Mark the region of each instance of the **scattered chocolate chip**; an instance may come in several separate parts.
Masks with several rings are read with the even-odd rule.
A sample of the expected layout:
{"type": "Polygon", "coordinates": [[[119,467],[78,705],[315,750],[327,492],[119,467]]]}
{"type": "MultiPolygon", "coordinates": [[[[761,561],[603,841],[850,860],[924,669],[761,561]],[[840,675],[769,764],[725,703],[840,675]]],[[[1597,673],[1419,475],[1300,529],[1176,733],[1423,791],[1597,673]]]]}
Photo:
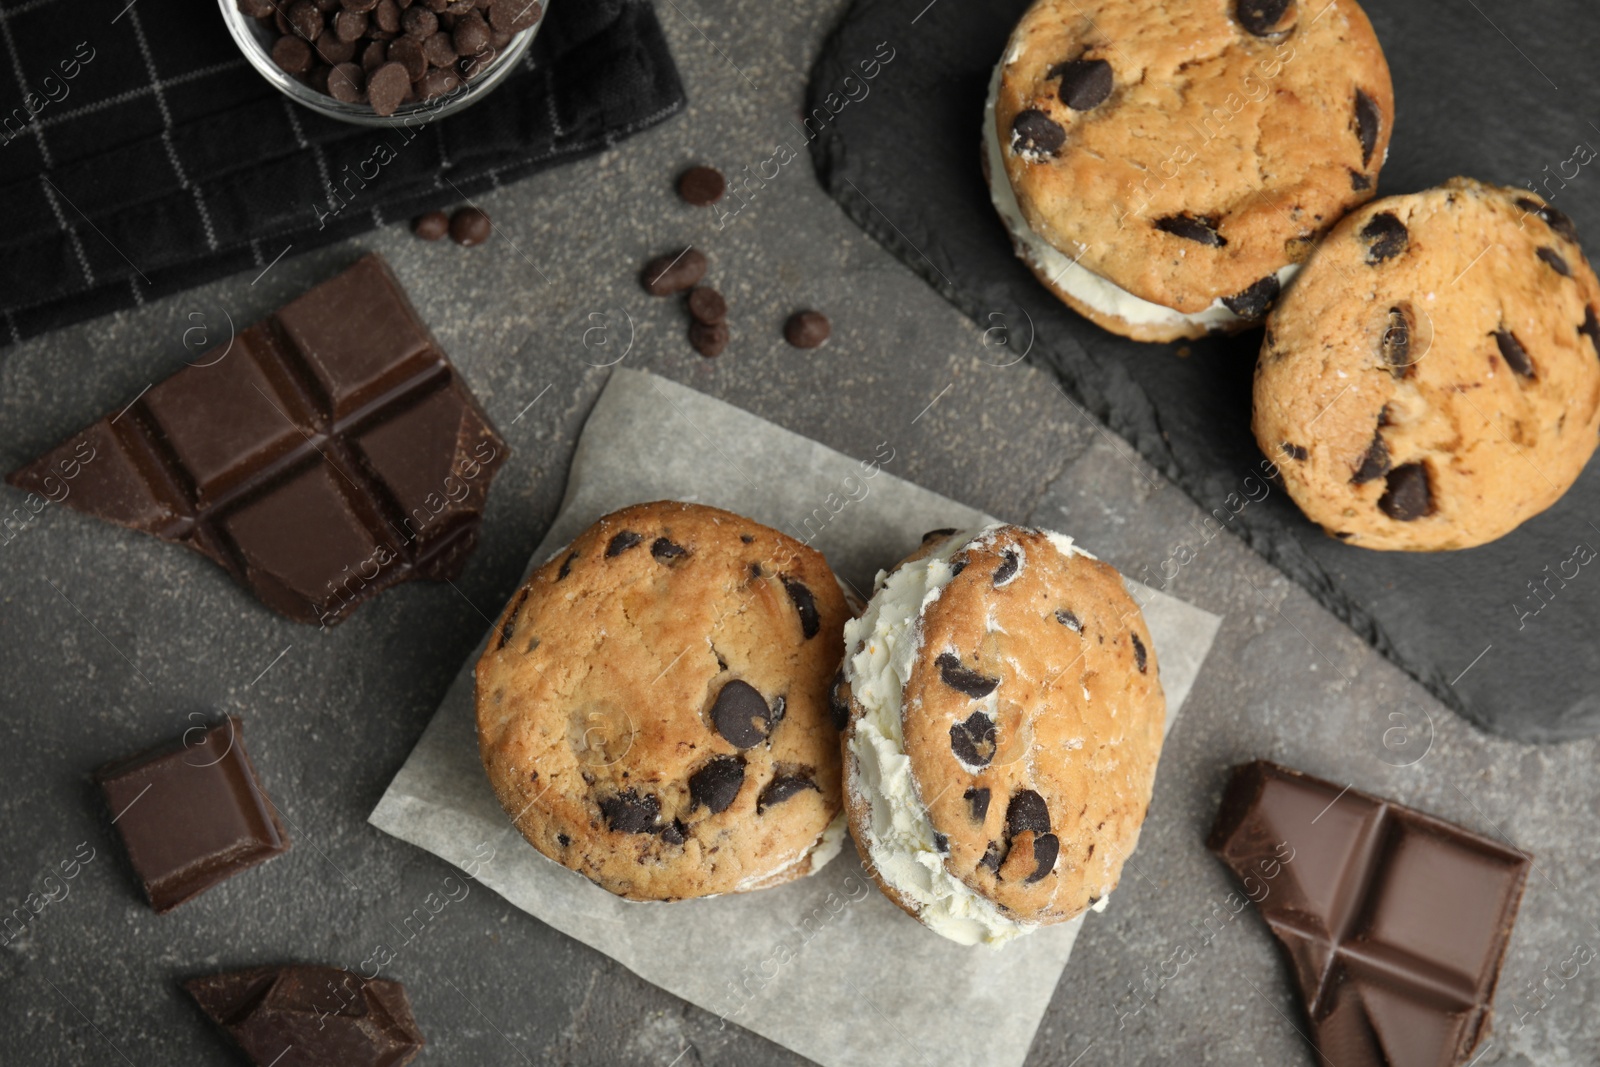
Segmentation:
{"type": "Polygon", "coordinates": [[[958,722],[952,725],[949,732],[952,751],[966,767],[983,767],[988,765],[994,757],[996,742],[996,723],[981,711],[975,711],[963,722],[958,722]]]}
{"type": "Polygon", "coordinates": [[[1381,432],[1375,432],[1373,439],[1360,464],[1351,479],[1353,485],[1361,485],[1388,474],[1392,466],[1391,458],[1381,432]]]}
{"type": "Polygon", "coordinates": [[[992,693],[999,683],[998,679],[988,678],[964,666],[956,653],[944,652],[936,660],[944,684],[975,699],[981,699],[992,693]]]}
{"type": "Polygon", "coordinates": [[[578,558],[577,553],[570,553],[563,562],[558,572],[557,581],[563,580],[569,576],[573,562],[578,558]]]}
{"type": "Polygon", "coordinates": [[[1012,581],[1018,574],[1020,563],[1019,556],[1015,550],[1008,549],[1003,552],[1002,562],[992,575],[992,585],[998,588],[1012,581]]]}
{"type": "Polygon", "coordinates": [[[703,805],[713,814],[718,814],[727,809],[734,801],[741,788],[745,775],[745,763],[740,757],[719,755],[689,777],[690,800],[696,805],[703,805]]]}
{"type": "Polygon", "coordinates": [[[660,829],[660,836],[664,843],[671,845],[680,845],[684,843],[687,837],[687,827],[679,820],[674,819],[672,823],[660,829]]]}
{"type": "Polygon", "coordinates": [[[1292,458],[1299,461],[1303,461],[1307,459],[1309,454],[1305,447],[1289,442],[1282,442],[1280,446],[1283,452],[1292,458]]]}
{"type": "Polygon", "coordinates": [[[760,792],[757,799],[757,813],[761,814],[766,807],[781,803],[808,789],[814,790],[820,793],[821,789],[813,779],[806,775],[785,775],[781,774],[774,777],[760,792]]]}
{"type": "Polygon", "coordinates": [[[493,0],[489,5],[489,21],[494,28],[506,33],[514,34],[530,27],[539,20],[542,15],[541,4],[536,0],[493,0]]]}
{"type": "Polygon", "coordinates": [[[943,834],[935,830],[932,835],[936,849],[943,854],[948,853],[948,838],[943,834]]]}
{"type": "MultiPolygon", "coordinates": [[[[456,243],[465,247],[472,247],[483,244],[492,234],[492,224],[487,214],[478,208],[469,206],[457,210],[450,219],[450,236],[456,243]]],[[[449,72],[437,72],[455,78],[449,72]]]]}
{"type": "Polygon", "coordinates": [[[392,115],[410,90],[411,80],[405,67],[400,63],[390,61],[369,74],[367,81],[368,100],[375,113],[381,116],[392,115]]]}
{"type": "Polygon", "coordinates": [[[830,718],[836,729],[842,732],[848,727],[850,711],[849,703],[843,699],[841,689],[845,680],[844,671],[842,666],[836,674],[829,690],[829,708],[830,718]]]}
{"type": "Polygon", "coordinates": [[[966,790],[963,797],[968,801],[971,817],[980,824],[985,820],[991,797],[990,789],[983,787],[974,787],[966,790]]]}
{"type": "Polygon", "coordinates": [[[400,21],[401,9],[396,0],[377,0],[372,13],[372,21],[380,31],[388,33],[399,33],[401,26],[400,21]]]}
{"type": "Polygon", "coordinates": [[[438,31],[438,20],[436,15],[422,4],[413,4],[403,11],[401,17],[401,29],[404,34],[420,43],[438,31]]]}
{"type": "Polygon", "coordinates": [[[942,528],[927,532],[922,536],[921,543],[926,544],[933,540],[946,538],[954,535],[958,531],[954,528],[942,528]]]}
{"type": "Polygon", "coordinates": [[[387,49],[387,60],[403,64],[411,82],[419,82],[428,70],[428,62],[423,53],[421,45],[416,40],[406,37],[391,42],[387,49]]]}
{"type": "Polygon", "coordinates": [[[716,699],[711,710],[712,721],[719,734],[740,749],[748,749],[765,740],[771,731],[774,717],[773,713],[760,693],[748,683],[735,679],[725,684],[716,699]]]}
{"type": "Polygon", "coordinates": [[[309,70],[312,64],[312,48],[303,38],[297,36],[281,36],[274,44],[271,51],[272,60],[288,74],[302,74],[309,70]]]}
{"type": "Polygon", "coordinates": [[[442,29],[421,42],[423,54],[430,64],[439,69],[439,74],[453,74],[447,68],[453,65],[457,57],[451,33],[442,29]]]}
{"type": "Polygon", "coordinates": [[[287,9],[286,18],[293,31],[308,42],[315,42],[324,30],[324,15],[308,0],[299,0],[287,9]]]}
{"type": "Polygon", "coordinates": [[[1390,368],[1393,375],[1399,379],[1407,374],[1411,365],[1410,342],[1413,328],[1409,311],[1400,307],[1393,307],[1389,310],[1388,326],[1383,335],[1380,344],[1380,352],[1384,361],[1390,368]]]}
{"type": "Polygon", "coordinates": [[[630,789],[599,800],[599,806],[609,829],[616,832],[633,833],[656,833],[656,821],[660,814],[660,803],[657,797],[630,789]]]}
{"type": "Polygon", "coordinates": [[[1565,259],[1552,248],[1542,247],[1536,251],[1537,256],[1564,277],[1571,277],[1571,271],[1565,259]]]}
{"type": "Polygon", "coordinates": [[[1060,77],[1059,95],[1062,102],[1075,111],[1086,111],[1095,108],[1109,97],[1114,85],[1113,71],[1109,62],[1101,59],[1071,61],[1057,65],[1048,72],[1047,78],[1060,77]]]}
{"type": "Polygon", "coordinates": [[[428,241],[435,241],[444,237],[449,229],[449,217],[444,211],[432,211],[419,216],[413,220],[412,229],[415,236],[428,241]]]}
{"type": "Polygon", "coordinates": [[[717,202],[723,197],[726,187],[726,179],[720,171],[711,166],[699,165],[689,169],[680,176],[678,184],[678,191],[683,200],[694,206],[708,206],[717,202]]]}
{"type": "Polygon", "coordinates": [[[1500,329],[1493,332],[1501,355],[1510,368],[1523,378],[1531,380],[1536,379],[1537,375],[1530,357],[1524,347],[1511,331],[1500,329]]]}
{"type": "Polygon", "coordinates": [[[979,863],[979,867],[998,873],[1002,860],[1001,847],[999,843],[991,841],[987,846],[984,854],[979,863]]]}
{"type": "Polygon", "coordinates": [[[667,563],[687,555],[687,550],[663,536],[656,539],[651,546],[651,555],[660,562],[667,563]]]}
{"type": "Polygon", "coordinates": [[[1350,170],[1352,191],[1369,191],[1373,186],[1372,179],[1366,174],[1355,170],[1350,170]]]}
{"type": "Polygon", "coordinates": [[[1033,843],[1033,853],[1036,864],[1034,872],[1024,879],[1025,884],[1031,884],[1040,881],[1052,871],[1059,854],[1059,840],[1055,834],[1046,833],[1035,837],[1033,843]]]}
{"type": "Polygon", "coordinates": [[[631,530],[624,530],[613,536],[608,544],[605,554],[605,558],[613,558],[642,543],[642,536],[631,530]]]}
{"type": "Polygon", "coordinates": [[[725,298],[715,289],[702,286],[692,290],[688,299],[688,307],[693,318],[698,322],[709,325],[721,324],[727,317],[728,307],[725,298]]]}
{"type": "Polygon", "coordinates": [[[1355,91],[1354,114],[1355,131],[1362,149],[1362,161],[1364,167],[1370,163],[1382,128],[1382,114],[1377,104],[1361,89],[1355,91]]]}
{"type": "Polygon", "coordinates": [[[1051,828],[1050,816],[1046,802],[1040,794],[1032,790],[1025,789],[1014,794],[1008,805],[1006,816],[1006,825],[1007,833],[1013,836],[1028,831],[1038,834],[1048,833],[1051,828]]]}
{"type": "Polygon", "coordinates": [[[1077,633],[1082,633],[1083,627],[1081,619],[1068,609],[1063,608],[1056,610],[1054,614],[1057,621],[1077,633]]]}
{"type": "Polygon", "coordinates": [[[1516,201],[1518,207],[1541,218],[1553,231],[1571,243],[1579,243],[1576,227],[1571,218],[1559,210],[1524,196],[1516,201]]]}
{"type": "Polygon", "coordinates": [[[695,321],[690,324],[688,336],[691,345],[697,353],[706,358],[715,358],[725,351],[730,339],[730,330],[725,322],[710,324],[695,321]]]}
{"type": "Polygon", "coordinates": [[[1433,509],[1430,479],[1426,466],[1420,463],[1411,463],[1394,468],[1388,476],[1386,493],[1379,499],[1378,507],[1389,517],[1397,521],[1413,521],[1431,514],[1433,509]]]}
{"type": "Polygon", "coordinates": [[[328,93],[337,100],[346,103],[354,103],[360,101],[364,95],[365,73],[359,65],[351,62],[335,65],[328,73],[328,93]]]}
{"type": "Polygon", "coordinates": [[[1223,247],[1228,242],[1216,231],[1217,221],[1213,218],[1192,216],[1187,214],[1180,214],[1157,219],[1154,226],[1163,231],[1211,247],[1223,247]]]}
{"type": "Polygon", "coordinates": [[[1589,338],[1596,351],[1597,355],[1600,355],[1600,320],[1593,305],[1588,305],[1586,309],[1584,323],[1578,327],[1578,333],[1589,338]]]}
{"type": "Polygon", "coordinates": [[[1280,36],[1288,30],[1285,17],[1289,12],[1294,0],[1237,0],[1235,7],[1235,18],[1245,30],[1253,36],[1267,38],[1280,36]]]}
{"type": "Polygon", "coordinates": [[[461,57],[472,57],[483,53],[491,47],[490,43],[491,33],[487,24],[481,15],[474,13],[459,19],[451,30],[453,50],[461,57]]]}
{"type": "Polygon", "coordinates": [[[1232,296],[1223,298],[1223,304],[1236,315],[1247,320],[1261,319],[1273,305],[1281,293],[1281,285],[1276,274],[1266,276],[1242,291],[1232,296]]]}
{"type": "Polygon", "coordinates": [[[1145,645],[1136,633],[1129,633],[1134,653],[1136,666],[1140,673],[1147,673],[1148,653],[1145,645]]]}
{"type": "Polygon", "coordinates": [[[805,584],[797,580],[785,577],[783,581],[784,587],[795,606],[801,622],[804,637],[808,640],[816,636],[820,627],[820,618],[813,594],[805,584]]]}
{"type": "Polygon", "coordinates": [[[707,257],[698,250],[691,247],[678,252],[666,254],[655,258],[646,264],[641,274],[641,281],[644,287],[651,295],[666,296],[689,289],[698,283],[704,276],[708,267],[707,257]]]}
{"type": "Polygon", "coordinates": [[[354,42],[360,39],[365,35],[368,28],[369,16],[364,13],[342,10],[335,15],[333,21],[333,30],[338,38],[345,41],[354,42]]]}
{"type": "Polygon", "coordinates": [[[1360,237],[1369,244],[1366,260],[1370,264],[1376,264],[1395,257],[1406,249],[1409,239],[1408,229],[1392,212],[1381,212],[1372,217],[1360,232],[1360,237]]]}
{"type": "Polygon", "coordinates": [[[1023,155],[1052,156],[1057,154],[1065,142],[1066,131],[1043,111],[1030,108],[1017,113],[1012,125],[1012,152],[1023,155]]]}
{"type": "Polygon", "coordinates": [[[787,321],[784,328],[784,337],[791,346],[803,349],[813,349],[819,347],[829,340],[831,333],[831,325],[827,317],[821,312],[807,309],[794,313],[787,321]]]}
{"type": "Polygon", "coordinates": [[[563,833],[557,835],[558,844],[564,848],[570,846],[571,840],[569,836],[563,833]]]}

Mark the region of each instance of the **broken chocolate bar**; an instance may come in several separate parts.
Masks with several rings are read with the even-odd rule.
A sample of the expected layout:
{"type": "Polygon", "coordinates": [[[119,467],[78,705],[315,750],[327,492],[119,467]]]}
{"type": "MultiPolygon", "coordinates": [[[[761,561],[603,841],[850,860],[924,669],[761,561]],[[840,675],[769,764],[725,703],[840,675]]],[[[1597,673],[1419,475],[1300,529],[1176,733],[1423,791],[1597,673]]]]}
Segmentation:
{"type": "Polygon", "coordinates": [[[1236,769],[1207,844],[1244,883],[1289,957],[1311,1023],[1310,1038],[1323,1063],[1338,1067],[1446,1067],[1464,1062],[1488,1033],[1493,995],[1531,860],[1519,851],[1421,812],[1259,760],[1236,769]]]}
{"type": "Polygon", "coordinates": [[[61,458],[91,452],[66,506],[190,547],[220,564],[271,608],[297,621],[330,625],[385,588],[413,578],[444,580],[458,577],[475,543],[489,484],[508,450],[450,362],[440,351],[381,258],[370,254],[337,275],[7,478],[13,486],[40,492],[61,458]]]}
{"type": "Polygon", "coordinates": [[[134,871],[153,909],[162,914],[232,876],[288,850],[290,842],[244,748],[240,719],[232,717],[208,728],[192,727],[181,739],[101,768],[96,775],[134,871]]]}
{"type": "Polygon", "coordinates": [[[212,1020],[225,1029],[255,1064],[266,1067],[403,1067],[415,1058],[426,1042],[413,1016],[404,988],[399,982],[369,978],[331,966],[287,965],[250,969],[193,979],[184,986],[212,1020]]]}

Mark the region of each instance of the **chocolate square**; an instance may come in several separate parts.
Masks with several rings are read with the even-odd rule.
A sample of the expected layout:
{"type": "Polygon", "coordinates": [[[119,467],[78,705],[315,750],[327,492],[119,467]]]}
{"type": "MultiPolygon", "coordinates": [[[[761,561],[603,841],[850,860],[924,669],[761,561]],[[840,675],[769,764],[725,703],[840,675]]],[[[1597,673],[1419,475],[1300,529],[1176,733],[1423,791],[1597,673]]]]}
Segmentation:
{"type": "Polygon", "coordinates": [[[96,775],[131,864],[154,911],[164,913],[217,884],[288,849],[290,842],[259,782],[256,771],[244,747],[240,719],[233,716],[209,728],[191,728],[184,736],[157,748],[101,768],[96,775]]]}

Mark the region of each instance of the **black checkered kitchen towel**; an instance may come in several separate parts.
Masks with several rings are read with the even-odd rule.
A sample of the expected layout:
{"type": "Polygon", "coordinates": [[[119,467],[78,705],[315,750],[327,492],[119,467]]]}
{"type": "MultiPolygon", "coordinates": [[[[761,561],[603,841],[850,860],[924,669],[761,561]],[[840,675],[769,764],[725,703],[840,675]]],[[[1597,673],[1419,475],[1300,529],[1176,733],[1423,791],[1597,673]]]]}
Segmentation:
{"type": "Polygon", "coordinates": [[[378,140],[406,133],[337,123],[295,105],[246,65],[212,0],[0,0],[0,346],[246,269],[262,269],[287,248],[292,255],[471,196],[494,185],[597,151],[680,110],[684,93],[654,11],[645,0],[550,0],[546,22],[523,64],[487,100],[432,124],[387,160],[376,178],[332,215],[327,190],[372,157],[378,140]]]}

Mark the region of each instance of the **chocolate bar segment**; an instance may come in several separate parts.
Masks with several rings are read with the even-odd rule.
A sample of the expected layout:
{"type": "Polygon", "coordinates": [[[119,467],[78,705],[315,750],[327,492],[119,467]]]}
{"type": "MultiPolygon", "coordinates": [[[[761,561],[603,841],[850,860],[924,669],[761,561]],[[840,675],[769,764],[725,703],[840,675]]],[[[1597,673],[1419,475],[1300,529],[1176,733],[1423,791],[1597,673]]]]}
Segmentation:
{"type": "Polygon", "coordinates": [[[1443,1067],[1464,1062],[1488,1033],[1494,992],[1531,860],[1522,852],[1423,813],[1262,760],[1236,768],[1207,846],[1235,871],[1288,955],[1311,1023],[1311,1040],[1324,1061],[1336,1067],[1443,1067]]]}
{"type": "Polygon", "coordinates": [[[426,1042],[414,1018],[403,985],[385,979],[366,979],[356,973],[329,966],[287,965],[250,969],[189,980],[184,986],[204,1012],[233,1038],[254,1064],[266,1067],[403,1067],[415,1058],[426,1042]]]}
{"type": "Polygon", "coordinates": [[[241,720],[231,717],[209,728],[193,727],[181,737],[157,748],[100,768],[96,776],[131,864],[154,911],[164,913],[234,875],[288,850],[291,843],[263,789],[243,744],[241,720]]]}
{"type": "Polygon", "coordinates": [[[297,621],[332,625],[382,589],[413,578],[444,580],[458,577],[475,543],[489,484],[509,450],[428,332],[380,257],[372,254],[144,393],[140,398],[7,477],[12,485],[40,493],[62,460],[77,458],[83,475],[63,502],[80,511],[193,548],[220,564],[271,608],[297,621]]]}

